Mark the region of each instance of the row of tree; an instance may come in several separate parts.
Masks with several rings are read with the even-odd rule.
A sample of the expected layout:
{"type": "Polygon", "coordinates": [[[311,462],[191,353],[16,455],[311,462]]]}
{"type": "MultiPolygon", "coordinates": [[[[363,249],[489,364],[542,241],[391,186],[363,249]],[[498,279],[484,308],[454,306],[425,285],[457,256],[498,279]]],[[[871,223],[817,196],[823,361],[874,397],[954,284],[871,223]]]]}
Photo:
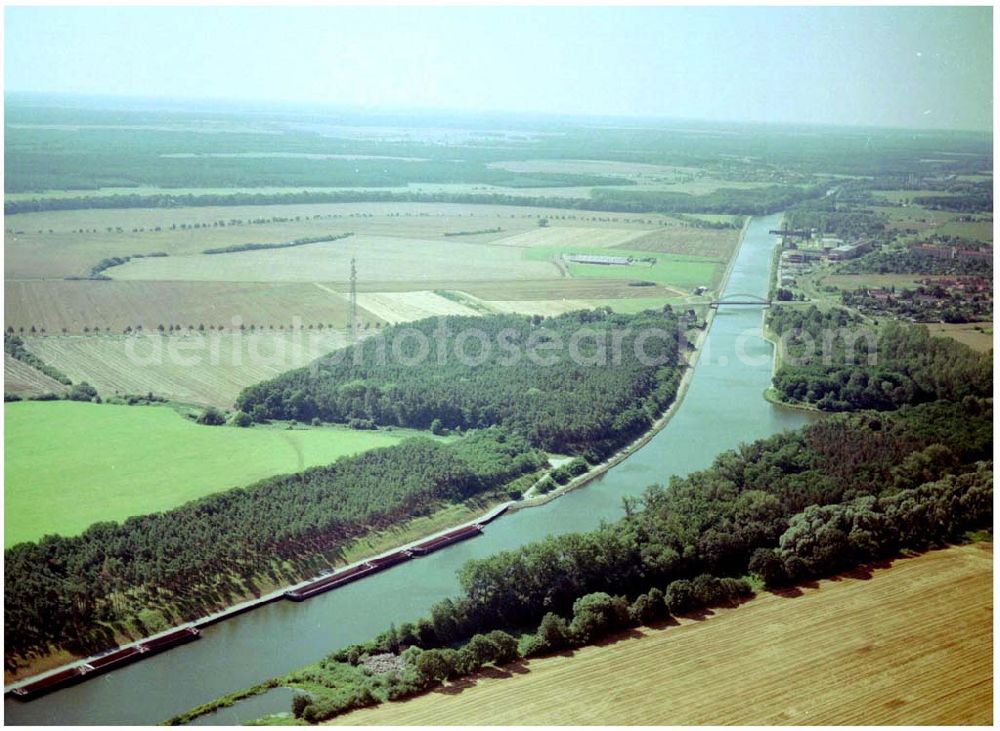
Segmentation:
{"type": "MultiPolygon", "coordinates": [[[[795,432],[780,434],[720,455],[710,468],[647,490],[641,499],[626,502],[626,518],[588,533],[561,535],[469,563],[460,571],[461,596],[438,603],[427,617],[406,624],[367,643],[335,653],[332,658],[345,661],[353,654],[390,652],[392,643],[430,648],[452,646],[486,630],[535,626],[549,611],[566,617],[580,597],[596,592],[634,597],[681,580],[693,581],[701,574],[735,578],[746,575],[759,548],[772,550],[789,569],[785,575],[762,569],[758,572],[773,583],[845,566],[859,558],[956,539],[967,529],[990,525],[992,484],[992,402],[977,399],[973,405],[941,401],[886,414],[838,415],[795,432]],[[888,526],[869,553],[856,553],[861,536],[847,531],[847,543],[832,535],[821,562],[806,561],[804,529],[828,540],[815,517],[818,507],[840,505],[832,511],[864,508],[888,526]]],[[[682,612],[683,598],[670,601],[671,611],[682,612]]]]}
{"type": "Polygon", "coordinates": [[[436,604],[428,617],[390,629],[369,642],[340,649],[311,670],[294,673],[284,680],[319,689],[294,703],[295,715],[313,723],[354,708],[406,696],[470,673],[488,663],[498,664],[588,644],[621,629],[694,613],[706,607],[736,604],[753,592],[744,577],[750,573],[771,586],[828,574],[874,559],[955,540],[967,530],[992,525],[991,403],[982,400],[972,412],[959,403],[939,402],[884,415],[838,416],[793,433],[781,434],[721,455],[709,469],[673,480],[668,488],[650,487],[642,500],[627,505],[626,518],[590,533],[559,536],[467,564],[461,573],[462,596],[436,604]],[[379,652],[402,656],[403,667],[385,674],[352,673],[379,652]]]}
{"type": "Polygon", "coordinates": [[[53,379],[65,385],[72,385],[71,379],[60,370],[46,363],[27,349],[23,340],[18,336],[13,334],[13,329],[8,327],[4,336],[4,347],[5,353],[18,360],[25,363],[53,379]]]}
{"type": "Polygon", "coordinates": [[[74,651],[101,650],[111,639],[102,624],[128,621],[147,608],[159,608],[176,620],[190,619],[227,604],[230,594],[243,592],[257,580],[291,583],[329,566],[348,542],[373,529],[385,528],[432,509],[443,501],[459,501],[501,486],[519,476],[537,471],[546,461],[545,455],[529,446],[525,439],[496,428],[468,434],[450,445],[426,438],[416,438],[295,474],[272,477],[246,488],[237,488],[193,501],[173,510],[93,525],[77,537],[46,536],[37,542],[19,544],[5,550],[5,658],[8,668],[29,652],[62,646],[74,651]]]}
{"type": "MultiPolygon", "coordinates": [[[[5,215],[56,210],[238,206],[369,202],[422,203],[454,203],[519,206],[613,212],[681,214],[700,213],[755,215],[779,211],[796,202],[821,195],[824,190],[791,186],[771,186],[759,189],[721,189],[705,195],[694,195],[661,191],[623,191],[616,188],[594,188],[591,198],[499,193],[488,189],[474,192],[429,192],[362,189],[334,191],[306,191],[294,193],[146,194],[88,195],[4,201],[5,215]]],[[[594,179],[584,183],[588,185],[609,184],[619,186],[630,182],[620,177],[605,180],[594,179]]],[[[548,179],[523,181],[542,184],[515,187],[544,187],[548,179]]],[[[573,185],[565,182],[560,178],[559,183],[573,185]]]]}
{"type": "Polygon", "coordinates": [[[337,234],[331,234],[299,238],[288,242],[280,243],[247,243],[206,249],[202,253],[206,255],[216,255],[220,254],[272,249],[291,248],[316,243],[323,243],[337,241],[352,236],[352,232],[337,234]]]}

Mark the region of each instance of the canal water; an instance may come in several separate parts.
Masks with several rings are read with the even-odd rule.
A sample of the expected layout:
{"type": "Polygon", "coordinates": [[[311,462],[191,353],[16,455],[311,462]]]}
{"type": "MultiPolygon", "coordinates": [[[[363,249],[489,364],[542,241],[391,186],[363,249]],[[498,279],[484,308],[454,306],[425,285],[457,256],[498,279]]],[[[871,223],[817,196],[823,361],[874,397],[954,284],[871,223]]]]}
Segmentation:
{"type": "MultiPolygon", "coordinates": [[[[509,514],[489,525],[483,535],[300,603],[277,602],[205,629],[200,640],[30,702],[5,699],[6,724],[153,724],[199,704],[316,661],[338,647],[368,639],[389,626],[425,616],[432,604],[459,591],[456,573],[465,562],[560,533],[585,531],[622,516],[622,496],[641,494],[645,486],[709,466],[717,454],[740,444],[805,424],[810,414],[772,405],[761,396],[771,380],[772,348],[761,336],[762,308],[735,306],[718,310],[685,398],[668,425],[647,444],[597,480],[546,505],[509,514]]],[[[766,296],[775,241],[768,231],[779,227],[780,215],[753,219],[747,229],[725,293],[766,296]]],[[[203,721],[225,724],[247,721],[266,713],[289,710],[287,693],[276,693],[243,706],[239,704],[203,721]]]]}

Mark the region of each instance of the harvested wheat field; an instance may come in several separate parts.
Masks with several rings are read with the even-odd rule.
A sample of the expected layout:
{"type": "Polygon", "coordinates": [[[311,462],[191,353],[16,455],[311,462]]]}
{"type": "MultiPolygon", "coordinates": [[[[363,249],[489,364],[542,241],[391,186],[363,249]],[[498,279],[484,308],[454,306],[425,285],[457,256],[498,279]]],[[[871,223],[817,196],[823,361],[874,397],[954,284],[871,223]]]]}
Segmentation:
{"type": "Polygon", "coordinates": [[[202,334],[162,335],[150,333],[131,336],[69,336],[25,338],[28,349],[47,363],[60,369],[75,382],[86,381],[97,388],[102,396],[152,393],[166,398],[188,403],[230,407],[242,389],[291,369],[306,365],[320,356],[347,344],[345,332],[327,329],[322,331],[215,332],[202,334]]]}
{"type": "Polygon", "coordinates": [[[476,316],[478,312],[458,302],[454,301],[430,291],[358,293],[358,305],[387,323],[394,324],[417,320],[429,317],[459,315],[476,316]]]}
{"type": "Polygon", "coordinates": [[[5,353],[4,358],[4,393],[16,394],[25,397],[30,397],[48,393],[61,393],[66,391],[66,386],[24,362],[20,361],[5,353]]]}
{"type": "Polygon", "coordinates": [[[553,226],[544,228],[538,228],[494,241],[492,245],[498,245],[524,248],[557,246],[600,247],[620,247],[631,241],[648,233],[646,229],[587,228],[564,226],[553,226]]]}
{"type": "Polygon", "coordinates": [[[335,724],[422,725],[769,724],[992,724],[992,544],[976,543],[893,561],[892,567],[860,571],[789,592],[786,597],[767,593],[739,608],[721,610],[703,620],[682,620],[681,626],[645,630],[611,643],[500,670],[407,701],[359,711],[334,719],[335,724]]]}
{"type": "MultiPolygon", "coordinates": [[[[4,284],[6,308],[4,326],[43,329],[50,334],[66,333],[81,334],[84,328],[121,333],[126,327],[156,330],[159,325],[170,326],[238,329],[240,325],[262,327],[290,327],[295,323],[346,328],[349,311],[348,299],[327,288],[308,283],[185,282],[121,281],[7,280],[4,284]]],[[[358,313],[362,322],[378,322],[377,318],[363,309],[358,313]]]]}

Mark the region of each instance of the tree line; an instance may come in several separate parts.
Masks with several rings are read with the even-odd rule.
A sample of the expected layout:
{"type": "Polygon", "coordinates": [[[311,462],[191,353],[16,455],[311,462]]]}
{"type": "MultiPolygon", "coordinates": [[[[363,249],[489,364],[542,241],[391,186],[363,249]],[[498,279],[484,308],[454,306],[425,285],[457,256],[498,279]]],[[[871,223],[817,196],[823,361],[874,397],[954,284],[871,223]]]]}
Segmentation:
{"type": "Polygon", "coordinates": [[[496,489],[522,475],[534,473],[546,463],[545,455],[517,436],[496,428],[471,433],[449,445],[422,436],[298,473],[272,477],[245,488],[237,488],[196,500],[173,510],[130,518],[122,523],[100,522],[75,537],[48,535],[36,542],[18,544],[5,551],[5,663],[9,670],[30,653],[62,647],[74,652],[94,652],[115,643],[108,626],[129,624],[145,609],[156,608],[175,621],[189,620],[226,605],[232,596],[247,593],[259,580],[290,584],[331,565],[346,545],[368,531],[389,527],[446,502],[456,502],[496,489]]]}
{"type": "MultiPolygon", "coordinates": [[[[9,326],[4,336],[4,351],[10,356],[32,367],[58,382],[67,386],[72,385],[71,379],[60,370],[46,363],[27,349],[22,338],[14,334],[9,326]]],[[[33,333],[35,328],[31,327],[33,333]]]]}
{"type": "MultiPolygon", "coordinates": [[[[625,191],[595,188],[591,196],[578,198],[538,195],[513,194],[484,191],[464,193],[375,190],[307,191],[292,193],[155,194],[124,194],[63,197],[4,201],[5,215],[58,210],[278,205],[363,202],[426,203],[455,203],[585,210],[606,212],[683,214],[700,213],[755,215],[780,211],[792,203],[821,195],[823,189],[807,189],[794,186],[773,186],[756,190],[726,189],[703,195],[695,195],[658,191],[625,191]]],[[[621,179],[615,179],[615,185],[621,184],[621,179]]]]}
{"type": "Polygon", "coordinates": [[[461,595],[436,604],[427,617],[390,628],[370,641],[340,649],[319,663],[278,680],[310,689],[310,697],[296,700],[294,714],[312,723],[355,708],[409,695],[472,672],[486,663],[500,664],[591,643],[623,628],[690,614],[706,607],[736,604],[752,593],[746,576],[773,587],[835,572],[866,561],[961,539],[966,531],[992,525],[992,401],[975,399],[964,404],[941,401],[882,414],[838,415],[791,433],[778,434],[720,455],[710,468],[647,490],[642,498],[626,501],[626,517],[589,533],[561,535],[469,563],[460,571],[461,595]],[[378,675],[364,670],[366,659],[384,652],[404,658],[403,668],[378,675]]]}
{"type": "Polygon", "coordinates": [[[206,255],[214,255],[247,251],[289,248],[310,244],[331,242],[350,237],[353,233],[330,234],[308,237],[304,237],[283,243],[247,243],[206,249],[202,253],[206,255]]]}

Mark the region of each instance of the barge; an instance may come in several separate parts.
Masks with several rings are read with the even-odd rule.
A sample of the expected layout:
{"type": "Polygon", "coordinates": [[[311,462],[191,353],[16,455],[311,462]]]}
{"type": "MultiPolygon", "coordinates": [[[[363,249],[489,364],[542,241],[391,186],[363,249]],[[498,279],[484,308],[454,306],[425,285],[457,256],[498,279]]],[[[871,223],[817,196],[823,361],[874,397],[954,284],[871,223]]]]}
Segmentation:
{"type": "Polygon", "coordinates": [[[70,686],[92,675],[100,674],[128,664],[142,658],[197,639],[200,631],[193,627],[186,627],[130,646],[114,649],[53,674],[13,689],[10,693],[17,698],[24,700],[30,700],[52,691],[70,686]]]}
{"type": "Polygon", "coordinates": [[[143,642],[138,645],[139,652],[142,654],[154,654],[171,648],[178,645],[193,641],[199,637],[200,631],[194,627],[186,627],[143,642]]]}
{"type": "MultiPolygon", "coordinates": [[[[247,602],[230,612],[224,612],[200,622],[198,626],[206,626],[280,598],[300,602],[324,592],[334,589],[416,557],[424,556],[445,547],[481,534],[484,526],[507,511],[509,503],[497,507],[474,523],[460,527],[410,546],[319,578],[284,593],[276,592],[260,600],[247,602]]],[[[101,674],[198,638],[200,634],[199,627],[192,625],[123,647],[115,648],[49,675],[8,690],[17,699],[28,700],[77,683],[93,675],[101,674]]]]}
{"type": "Polygon", "coordinates": [[[285,592],[284,596],[289,600],[299,602],[330,590],[347,584],[381,570],[382,567],[376,566],[369,563],[364,563],[317,580],[296,589],[285,592]]]}
{"type": "Polygon", "coordinates": [[[30,699],[40,696],[57,689],[69,686],[83,680],[86,672],[82,666],[74,666],[64,670],[16,688],[12,692],[15,697],[22,699],[30,699]]]}
{"type": "Polygon", "coordinates": [[[457,542],[481,534],[483,528],[479,523],[458,528],[415,545],[365,562],[352,567],[318,579],[292,590],[285,592],[284,597],[291,601],[300,602],[327,591],[334,589],[383,570],[417,556],[423,556],[457,542]]]}
{"type": "Polygon", "coordinates": [[[471,538],[482,533],[482,527],[477,524],[459,528],[417,544],[410,548],[411,553],[417,556],[423,556],[440,549],[466,539],[471,538]]]}

